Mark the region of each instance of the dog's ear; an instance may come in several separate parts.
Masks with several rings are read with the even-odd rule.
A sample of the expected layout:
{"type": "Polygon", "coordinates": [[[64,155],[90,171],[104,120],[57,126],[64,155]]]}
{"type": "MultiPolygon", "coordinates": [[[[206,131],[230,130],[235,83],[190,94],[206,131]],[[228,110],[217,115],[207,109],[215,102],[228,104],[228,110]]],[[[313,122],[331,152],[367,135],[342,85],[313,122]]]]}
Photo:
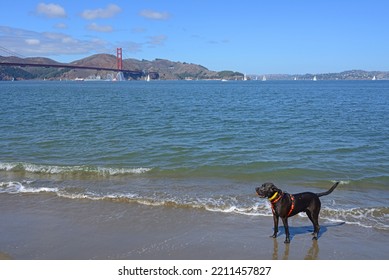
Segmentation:
{"type": "Polygon", "coordinates": [[[268,190],[272,188],[274,185],[274,184],[270,182],[266,182],[262,184],[261,188],[268,189],[268,190]]]}
{"type": "Polygon", "coordinates": [[[272,183],[269,189],[275,193],[276,192],[280,192],[281,190],[276,186],[272,183]]]}

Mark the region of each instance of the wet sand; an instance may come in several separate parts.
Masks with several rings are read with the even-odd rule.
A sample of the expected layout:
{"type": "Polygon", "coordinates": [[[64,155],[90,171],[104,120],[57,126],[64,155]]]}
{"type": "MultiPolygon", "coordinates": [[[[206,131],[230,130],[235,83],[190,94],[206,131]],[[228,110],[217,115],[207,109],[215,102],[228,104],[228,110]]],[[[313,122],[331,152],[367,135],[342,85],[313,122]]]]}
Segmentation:
{"type": "Polygon", "coordinates": [[[211,259],[287,259],[354,260],[389,259],[389,233],[359,226],[332,222],[321,220],[321,234],[318,241],[311,241],[312,227],[308,219],[296,216],[290,219],[291,244],[286,246],[283,242],[285,237],[282,226],[278,239],[268,238],[272,231],[272,217],[248,216],[227,213],[211,212],[200,209],[165,207],[103,201],[70,200],[50,195],[0,194],[0,259],[48,260],[123,259],[153,260],[158,259],[196,260],[211,259]]]}

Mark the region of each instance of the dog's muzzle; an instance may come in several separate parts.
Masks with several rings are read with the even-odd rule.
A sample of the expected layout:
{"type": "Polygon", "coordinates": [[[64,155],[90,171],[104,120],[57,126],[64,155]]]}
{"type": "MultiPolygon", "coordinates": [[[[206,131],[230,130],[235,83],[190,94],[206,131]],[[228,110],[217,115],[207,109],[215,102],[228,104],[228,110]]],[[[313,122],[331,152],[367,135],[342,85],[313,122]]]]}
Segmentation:
{"type": "Polygon", "coordinates": [[[257,188],[256,188],[256,193],[259,197],[264,198],[267,196],[265,194],[261,189],[257,188]]]}

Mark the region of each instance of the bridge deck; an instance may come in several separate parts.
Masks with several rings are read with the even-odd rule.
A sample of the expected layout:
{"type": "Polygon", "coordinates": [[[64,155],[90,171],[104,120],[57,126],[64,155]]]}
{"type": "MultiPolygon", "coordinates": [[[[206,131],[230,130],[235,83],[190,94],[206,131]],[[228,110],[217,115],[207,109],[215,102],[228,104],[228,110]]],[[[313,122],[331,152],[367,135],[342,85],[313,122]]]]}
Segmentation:
{"type": "Polygon", "coordinates": [[[0,66],[10,66],[31,67],[42,67],[51,68],[49,67],[57,68],[61,68],[80,69],[91,70],[108,71],[121,72],[130,74],[135,75],[142,75],[143,73],[142,71],[138,71],[122,69],[109,68],[101,67],[89,66],[85,66],[69,64],[64,64],[60,63],[56,64],[49,64],[29,63],[24,63],[4,62],[0,62],[0,66]]]}

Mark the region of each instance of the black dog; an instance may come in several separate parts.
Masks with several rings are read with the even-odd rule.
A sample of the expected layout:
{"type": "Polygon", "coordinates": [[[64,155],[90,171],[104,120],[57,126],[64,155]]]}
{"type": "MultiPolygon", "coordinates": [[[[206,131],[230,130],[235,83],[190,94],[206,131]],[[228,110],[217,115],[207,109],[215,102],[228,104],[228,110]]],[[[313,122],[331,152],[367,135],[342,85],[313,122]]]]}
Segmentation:
{"type": "Polygon", "coordinates": [[[329,194],[338,186],[339,182],[336,182],[328,191],[321,193],[317,193],[307,192],[295,194],[292,195],[284,192],[278,188],[272,183],[265,183],[260,187],[256,188],[256,193],[263,198],[268,198],[271,203],[274,222],[274,234],[270,237],[277,238],[279,216],[281,217],[285,230],[286,238],[284,243],[290,243],[290,237],[288,223],[288,217],[293,216],[301,212],[305,212],[312,223],[314,227],[313,240],[317,240],[320,228],[318,221],[319,214],[321,207],[321,203],[319,197],[324,196],[329,194]]]}

